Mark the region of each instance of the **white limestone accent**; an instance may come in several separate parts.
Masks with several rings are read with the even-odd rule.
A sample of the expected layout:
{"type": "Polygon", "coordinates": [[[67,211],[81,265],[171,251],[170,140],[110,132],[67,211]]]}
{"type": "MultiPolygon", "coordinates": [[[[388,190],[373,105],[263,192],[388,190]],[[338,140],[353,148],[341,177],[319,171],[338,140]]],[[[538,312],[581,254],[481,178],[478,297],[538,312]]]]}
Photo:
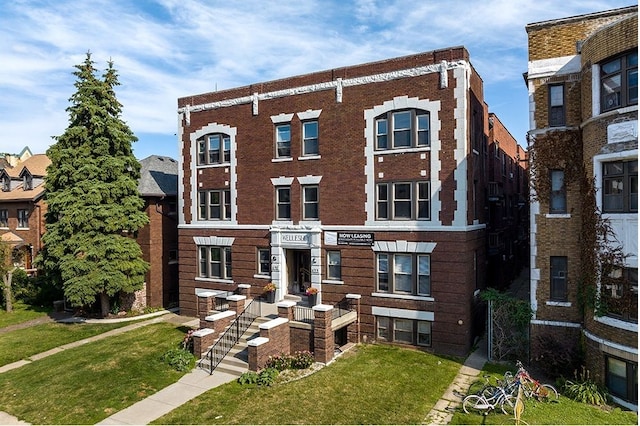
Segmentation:
{"type": "Polygon", "coordinates": [[[204,329],[197,330],[193,332],[192,336],[195,337],[203,337],[214,333],[216,332],[212,329],[208,328],[202,328],[204,329]]]}
{"type": "Polygon", "coordinates": [[[219,237],[215,236],[203,237],[194,236],[193,239],[196,245],[219,246],[232,246],[235,239],[234,237],[219,237]]]}
{"type": "Polygon", "coordinates": [[[313,312],[314,311],[323,312],[331,311],[333,308],[333,306],[324,304],[319,304],[312,307],[313,312]]]}
{"type": "Polygon", "coordinates": [[[308,176],[301,177],[297,177],[297,179],[301,185],[315,185],[319,184],[322,178],[322,176],[316,176],[306,175],[308,176]]]}
{"type": "Polygon", "coordinates": [[[620,329],[633,332],[638,333],[638,324],[629,322],[606,316],[600,317],[594,317],[594,320],[603,324],[620,329]]]}
{"type": "Polygon", "coordinates": [[[410,242],[403,240],[399,240],[397,241],[375,241],[371,249],[375,252],[384,252],[407,253],[432,253],[438,243],[431,242],[410,242]]]}
{"type": "Polygon", "coordinates": [[[289,319],[280,317],[275,319],[274,319],[264,323],[258,327],[262,330],[268,330],[272,328],[276,327],[289,322],[289,319]]]}
{"type": "Polygon", "coordinates": [[[279,308],[281,307],[284,308],[290,308],[297,305],[297,302],[292,300],[286,300],[279,302],[275,305],[279,308]]]}
{"type": "Polygon", "coordinates": [[[312,110],[310,109],[304,112],[298,112],[297,114],[298,118],[302,121],[307,120],[317,119],[320,115],[322,111],[322,109],[316,110],[312,110]]]}
{"type": "Polygon", "coordinates": [[[226,311],[222,312],[206,316],[205,319],[207,321],[213,322],[232,317],[236,317],[236,313],[233,311],[226,311]]]}
{"type": "MultiPolygon", "coordinates": [[[[454,132],[454,136],[456,143],[456,147],[454,150],[454,157],[456,161],[456,168],[454,171],[454,179],[457,185],[454,191],[454,199],[456,203],[453,222],[453,226],[465,226],[467,222],[468,201],[467,196],[468,187],[467,174],[468,167],[467,160],[467,154],[470,150],[468,134],[468,117],[467,117],[469,105],[468,98],[468,93],[470,86],[470,67],[455,68],[453,72],[456,82],[456,86],[454,90],[454,98],[456,102],[456,106],[454,109],[454,117],[456,124],[454,132]]],[[[439,209],[434,211],[438,213],[439,209]]]]}
{"type": "Polygon", "coordinates": [[[226,299],[229,301],[238,301],[245,300],[248,298],[244,295],[240,295],[234,294],[233,295],[229,295],[226,299]]]}
{"type": "Polygon", "coordinates": [[[275,124],[286,123],[291,121],[293,117],[293,113],[288,114],[282,113],[281,114],[272,116],[270,117],[272,122],[275,124]]]}
{"type": "Polygon", "coordinates": [[[280,177],[276,178],[271,178],[272,185],[275,186],[290,186],[293,182],[294,178],[292,177],[280,177]]]}
{"type": "Polygon", "coordinates": [[[359,294],[357,294],[349,293],[345,295],[346,300],[347,299],[357,299],[357,300],[361,299],[361,295],[359,294]]]}
{"type": "Polygon", "coordinates": [[[372,314],[375,316],[380,316],[397,318],[410,319],[420,320],[425,321],[434,321],[434,312],[428,311],[419,311],[402,309],[382,307],[376,306],[372,306],[372,314]]]}
{"type": "Polygon", "coordinates": [[[534,319],[529,322],[532,324],[548,326],[566,327],[571,328],[581,328],[581,324],[577,323],[567,322],[562,321],[558,321],[538,320],[534,319]]]}
{"type": "Polygon", "coordinates": [[[257,337],[248,341],[247,340],[247,345],[250,346],[255,347],[260,346],[269,342],[270,340],[269,338],[263,337],[257,337]]]}
{"type": "Polygon", "coordinates": [[[635,355],[637,358],[638,352],[638,348],[630,347],[619,344],[599,337],[593,334],[586,330],[583,331],[585,336],[591,340],[608,347],[613,348],[626,353],[635,355]]]}
{"type": "Polygon", "coordinates": [[[631,141],[638,141],[638,120],[631,120],[629,121],[621,122],[609,124],[607,128],[607,140],[608,144],[631,141]]]}
{"type": "Polygon", "coordinates": [[[529,80],[547,77],[554,75],[562,75],[575,73],[579,73],[581,70],[581,55],[570,55],[567,56],[543,59],[531,61],[528,62],[528,78],[529,80]]]}

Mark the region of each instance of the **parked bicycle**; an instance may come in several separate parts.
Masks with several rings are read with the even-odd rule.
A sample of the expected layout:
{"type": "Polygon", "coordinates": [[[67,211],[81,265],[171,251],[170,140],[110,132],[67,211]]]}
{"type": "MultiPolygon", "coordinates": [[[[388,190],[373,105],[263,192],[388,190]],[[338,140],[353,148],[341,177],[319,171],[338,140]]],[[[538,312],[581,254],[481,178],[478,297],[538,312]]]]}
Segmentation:
{"type": "MultiPolygon", "coordinates": [[[[555,387],[549,384],[541,383],[537,380],[532,378],[519,360],[516,363],[518,370],[515,377],[520,382],[520,386],[522,386],[524,396],[528,398],[534,398],[540,401],[546,402],[553,401],[557,401],[559,397],[558,393],[555,387]]],[[[517,393],[517,388],[515,390],[517,393]]]]}
{"type": "Polygon", "coordinates": [[[479,414],[486,415],[495,409],[499,408],[505,414],[514,416],[516,404],[516,397],[507,394],[503,388],[494,386],[490,387],[488,386],[479,394],[473,394],[466,396],[463,400],[462,406],[465,413],[470,414],[479,414]],[[494,393],[488,396],[487,396],[490,388],[494,393]]]}

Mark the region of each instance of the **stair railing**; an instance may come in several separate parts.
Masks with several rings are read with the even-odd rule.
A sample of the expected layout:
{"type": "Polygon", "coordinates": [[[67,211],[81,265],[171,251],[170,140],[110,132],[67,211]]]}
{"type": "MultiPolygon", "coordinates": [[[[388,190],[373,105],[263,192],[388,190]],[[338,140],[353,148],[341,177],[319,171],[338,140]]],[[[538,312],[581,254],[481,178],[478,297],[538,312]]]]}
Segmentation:
{"type": "Polygon", "coordinates": [[[261,313],[260,301],[253,299],[245,308],[242,312],[230,325],[227,329],[214,344],[203,358],[198,362],[198,367],[206,370],[204,362],[209,361],[209,374],[213,374],[213,372],[223,359],[239,340],[244,333],[261,313]]]}

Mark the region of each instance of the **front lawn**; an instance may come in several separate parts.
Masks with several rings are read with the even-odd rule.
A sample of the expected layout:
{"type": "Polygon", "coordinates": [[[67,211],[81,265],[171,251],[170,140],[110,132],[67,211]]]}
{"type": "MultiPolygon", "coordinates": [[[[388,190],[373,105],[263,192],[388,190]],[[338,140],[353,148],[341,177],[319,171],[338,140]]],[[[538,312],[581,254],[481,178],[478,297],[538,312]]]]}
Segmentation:
{"type": "Polygon", "coordinates": [[[131,324],[133,322],[122,322],[118,323],[93,324],[71,323],[48,323],[4,333],[0,337],[0,366],[24,359],[28,359],[31,356],[63,345],[90,337],[118,328],[131,324]]]}
{"type": "Polygon", "coordinates": [[[420,351],[385,345],[362,345],[343,355],[330,365],[303,379],[270,387],[260,387],[253,385],[242,385],[232,382],[213,389],[181,406],[157,420],[156,424],[420,424],[455,377],[461,365],[457,362],[420,351]]]}
{"type": "Polygon", "coordinates": [[[0,309],[0,329],[8,326],[17,324],[41,317],[46,316],[50,310],[42,307],[27,305],[18,301],[13,304],[13,312],[6,312],[6,310],[0,309]]]}
{"type": "Polygon", "coordinates": [[[162,354],[179,343],[184,335],[184,329],[162,322],[149,325],[121,334],[64,351],[0,375],[0,409],[32,424],[94,424],[175,382],[184,374],[176,371],[160,360],[162,354]]]}

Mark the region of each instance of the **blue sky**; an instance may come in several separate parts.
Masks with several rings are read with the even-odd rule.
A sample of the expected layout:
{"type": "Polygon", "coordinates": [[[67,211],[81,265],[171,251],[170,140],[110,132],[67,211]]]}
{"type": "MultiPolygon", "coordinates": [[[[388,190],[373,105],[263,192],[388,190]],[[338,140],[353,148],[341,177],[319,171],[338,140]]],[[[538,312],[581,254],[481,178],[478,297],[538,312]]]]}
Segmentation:
{"type": "Polygon", "coordinates": [[[67,108],[75,87],[74,65],[82,62],[89,50],[97,68],[103,70],[108,60],[113,59],[121,84],[115,91],[123,107],[123,118],[140,140],[134,144],[134,151],[139,160],[155,153],[178,158],[177,125],[177,98],[185,96],[219,90],[311,72],[461,45],[469,50],[472,63],[484,81],[485,100],[522,146],[526,146],[525,137],[528,127],[527,91],[522,75],[527,69],[527,39],[525,26],[530,23],[634,5],[632,1],[558,0],[523,1],[519,0],[413,0],[241,0],[14,0],[3,2],[0,25],[0,152],[18,153],[26,145],[35,153],[43,153],[54,142],[51,137],[63,133],[68,124],[67,108]]]}

